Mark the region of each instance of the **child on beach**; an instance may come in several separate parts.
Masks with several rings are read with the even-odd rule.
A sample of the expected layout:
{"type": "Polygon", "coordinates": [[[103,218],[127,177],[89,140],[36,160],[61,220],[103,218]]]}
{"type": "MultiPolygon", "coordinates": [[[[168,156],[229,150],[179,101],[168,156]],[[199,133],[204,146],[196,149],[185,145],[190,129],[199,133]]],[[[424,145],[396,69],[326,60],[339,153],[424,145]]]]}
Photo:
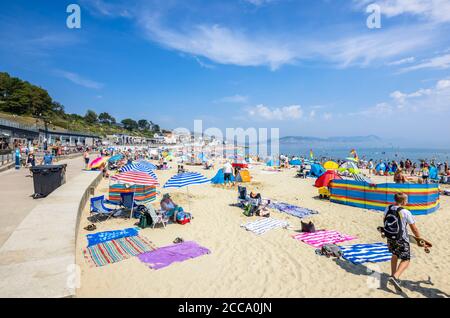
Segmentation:
{"type": "Polygon", "coordinates": [[[408,267],[410,263],[410,246],[407,225],[409,225],[413,233],[416,237],[420,237],[420,234],[410,211],[402,207],[407,204],[408,196],[403,193],[398,193],[394,195],[395,204],[386,208],[384,216],[384,228],[387,239],[387,242],[389,250],[392,254],[391,263],[391,275],[388,282],[395,286],[397,290],[401,291],[401,288],[399,279],[402,274],[408,267]]]}

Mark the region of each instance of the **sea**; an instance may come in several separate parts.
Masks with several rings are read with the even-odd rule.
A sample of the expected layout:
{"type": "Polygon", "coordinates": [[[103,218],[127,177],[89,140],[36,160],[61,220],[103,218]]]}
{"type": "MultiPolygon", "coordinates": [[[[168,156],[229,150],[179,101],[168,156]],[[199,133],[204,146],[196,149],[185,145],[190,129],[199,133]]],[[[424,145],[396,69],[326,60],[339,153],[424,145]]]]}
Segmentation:
{"type": "MultiPolygon", "coordinates": [[[[414,162],[426,161],[445,162],[450,162],[450,149],[435,149],[413,148],[363,148],[359,149],[355,148],[359,158],[363,160],[371,160],[380,161],[378,160],[389,161],[395,160],[397,161],[409,159],[414,162]]],[[[353,149],[345,148],[326,149],[324,148],[312,148],[314,158],[319,159],[324,158],[334,160],[343,159],[353,156],[349,152],[353,149]]],[[[310,149],[300,148],[292,144],[280,144],[280,148],[279,150],[281,154],[292,156],[310,157],[310,149]]]]}

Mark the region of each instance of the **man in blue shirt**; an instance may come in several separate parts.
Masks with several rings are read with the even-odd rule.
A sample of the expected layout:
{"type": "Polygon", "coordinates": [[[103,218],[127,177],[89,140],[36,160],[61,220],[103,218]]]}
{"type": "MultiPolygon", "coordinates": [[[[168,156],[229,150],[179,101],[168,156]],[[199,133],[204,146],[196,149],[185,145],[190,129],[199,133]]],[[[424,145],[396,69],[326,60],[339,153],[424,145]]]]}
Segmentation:
{"type": "Polygon", "coordinates": [[[41,163],[42,166],[42,164],[45,165],[52,165],[53,157],[50,153],[49,151],[46,151],[41,163]]]}

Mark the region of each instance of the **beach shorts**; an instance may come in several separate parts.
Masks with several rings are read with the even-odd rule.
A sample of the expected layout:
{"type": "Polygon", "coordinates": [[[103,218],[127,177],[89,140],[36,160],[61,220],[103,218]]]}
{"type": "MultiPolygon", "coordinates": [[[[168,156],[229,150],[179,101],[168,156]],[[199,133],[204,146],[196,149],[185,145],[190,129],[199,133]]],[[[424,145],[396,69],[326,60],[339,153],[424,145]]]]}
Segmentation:
{"type": "Polygon", "coordinates": [[[85,164],[88,164],[89,162],[89,158],[85,158],[85,164]]]}
{"type": "Polygon", "coordinates": [[[231,181],[231,173],[224,173],[224,180],[225,182],[230,181],[231,181]]]}
{"type": "Polygon", "coordinates": [[[411,257],[410,252],[410,243],[402,239],[403,240],[394,240],[388,239],[387,242],[388,248],[391,253],[395,255],[402,260],[406,260],[404,261],[410,260],[411,257]]]}

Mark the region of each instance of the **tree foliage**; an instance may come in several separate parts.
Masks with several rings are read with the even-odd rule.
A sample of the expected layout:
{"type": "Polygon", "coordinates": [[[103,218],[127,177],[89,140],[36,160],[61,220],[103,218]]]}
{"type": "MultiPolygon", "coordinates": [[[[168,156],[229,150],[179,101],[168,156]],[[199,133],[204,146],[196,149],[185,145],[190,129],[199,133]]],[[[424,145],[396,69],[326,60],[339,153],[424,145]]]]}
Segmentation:
{"type": "Polygon", "coordinates": [[[7,72],[0,72],[0,111],[21,116],[29,116],[40,119],[45,119],[57,124],[61,127],[73,129],[77,129],[80,131],[101,132],[103,134],[110,134],[118,132],[124,132],[123,127],[129,132],[140,135],[147,136],[153,136],[152,131],[159,131],[159,126],[146,119],[142,119],[137,122],[130,118],[125,119],[121,121],[123,128],[118,125],[116,123],[116,119],[107,112],[103,112],[98,115],[92,110],[88,110],[84,116],[77,114],[66,113],[63,104],[53,100],[46,90],[15,77],[11,77],[7,72]]]}

